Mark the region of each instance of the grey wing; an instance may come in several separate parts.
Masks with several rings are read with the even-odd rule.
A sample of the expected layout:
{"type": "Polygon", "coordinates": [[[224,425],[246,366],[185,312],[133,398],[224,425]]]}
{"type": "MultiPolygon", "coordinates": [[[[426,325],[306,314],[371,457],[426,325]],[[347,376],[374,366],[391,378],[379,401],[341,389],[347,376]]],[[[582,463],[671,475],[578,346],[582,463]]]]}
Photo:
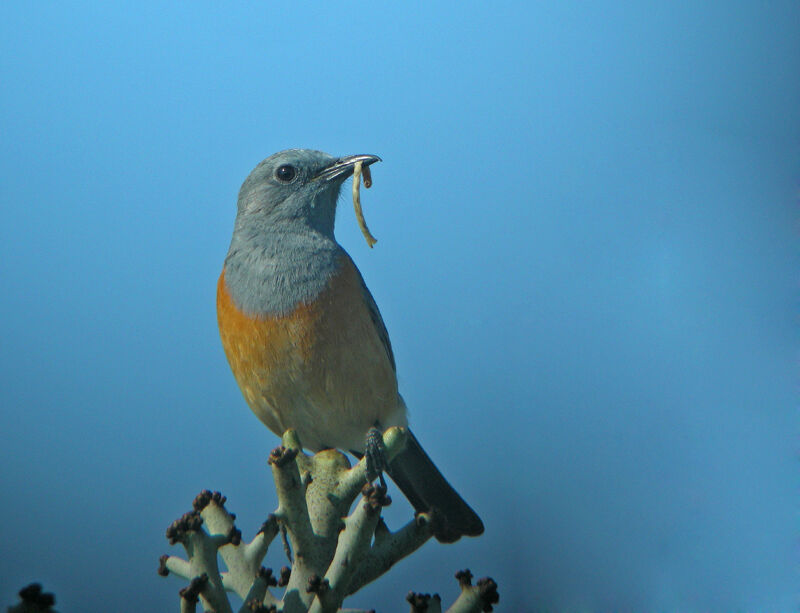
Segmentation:
{"type": "Polygon", "coordinates": [[[369,311],[370,316],[380,339],[385,349],[393,369],[396,373],[396,366],[392,348],[388,333],[377,305],[359,272],[362,291],[364,299],[369,311]]]}

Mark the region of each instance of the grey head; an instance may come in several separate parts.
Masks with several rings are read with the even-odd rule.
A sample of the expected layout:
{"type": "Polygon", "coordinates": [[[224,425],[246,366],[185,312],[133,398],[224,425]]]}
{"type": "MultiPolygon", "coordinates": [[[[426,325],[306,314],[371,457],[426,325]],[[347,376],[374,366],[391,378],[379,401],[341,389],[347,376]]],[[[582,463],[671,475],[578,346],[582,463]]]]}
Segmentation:
{"type": "Polygon", "coordinates": [[[301,302],[312,300],[323,290],[346,254],[335,241],[334,230],[336,207],[342,183],[351,176],[357,161],[367,166],[381,159],[373,155],[355,155],[338,158],[323,152],[304,149],[290,149],[272,155],[257,165],[244,182],[240,190],[233,236],[225,263],[225,278],[233,299],[239,308],[249,313],[268,314],[286,314],[301,302]]]}
{"type": "Polygon", "coordinates": [[[336,205],[342,182],[353,174],[355,163],[361,161],[365,166],[380,160],[376,155],[357,155],[337,158],[324,152],[304,149],[290,149],[274,154],[257,165],[244,182],[239,192],[238,217],[247,217],[248,221],[266,230],[277,231],[314,230],[333,238],[336,205]]]}

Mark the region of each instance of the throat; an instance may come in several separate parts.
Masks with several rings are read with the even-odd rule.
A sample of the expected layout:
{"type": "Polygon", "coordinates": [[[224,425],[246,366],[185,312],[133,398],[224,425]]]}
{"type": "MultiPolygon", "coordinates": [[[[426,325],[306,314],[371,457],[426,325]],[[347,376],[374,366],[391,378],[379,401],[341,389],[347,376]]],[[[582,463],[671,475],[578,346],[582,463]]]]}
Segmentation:
{"type": "Polygon", "coordinates": [[[344,253],[336,242],[321,235],[313,238],[307,234],[299,236],[285,234],[271,241],[261,239],[258,244],[247,245],[232,243],[225,261],[224,275],[227,288],[236,306],[243,312],[253,315],[288,315],[300,304],[309,304],[324,291],[341,265],[344,253]]]}

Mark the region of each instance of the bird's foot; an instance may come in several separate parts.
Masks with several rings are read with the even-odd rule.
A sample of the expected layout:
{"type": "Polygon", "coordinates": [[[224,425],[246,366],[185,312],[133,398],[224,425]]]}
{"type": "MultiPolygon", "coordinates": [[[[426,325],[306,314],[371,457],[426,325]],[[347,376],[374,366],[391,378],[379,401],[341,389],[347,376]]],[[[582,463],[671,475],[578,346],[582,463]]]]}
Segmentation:
{"type": "Polygon", "coordinates": [[[365,450],[366,464],[366,476],[369,483],[379,477],[381,486],[385,492],[386,484],[383,474],[387,467],[382,434],[380,430],[376,427],[371,427],[367,433],[365,450]]]}

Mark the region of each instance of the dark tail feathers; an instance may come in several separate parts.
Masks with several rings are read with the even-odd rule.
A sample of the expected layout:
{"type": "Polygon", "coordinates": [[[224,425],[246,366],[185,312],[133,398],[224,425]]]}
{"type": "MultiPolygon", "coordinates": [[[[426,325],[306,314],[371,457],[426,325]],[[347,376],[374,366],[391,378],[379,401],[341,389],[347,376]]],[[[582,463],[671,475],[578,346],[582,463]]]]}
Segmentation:
{"type": "Polygon", "coordinates": [[[454,542],[463,535],[476,536],[483,533],[484,527],[479,517],[450,485],[420,445],[413,433],[409,429],[407,445],[392,461],[387,470],[389,475],[408,499],[417,512],[433,511],[435,519],[434,524],[434,536],[441,542],[454,542]]]}

